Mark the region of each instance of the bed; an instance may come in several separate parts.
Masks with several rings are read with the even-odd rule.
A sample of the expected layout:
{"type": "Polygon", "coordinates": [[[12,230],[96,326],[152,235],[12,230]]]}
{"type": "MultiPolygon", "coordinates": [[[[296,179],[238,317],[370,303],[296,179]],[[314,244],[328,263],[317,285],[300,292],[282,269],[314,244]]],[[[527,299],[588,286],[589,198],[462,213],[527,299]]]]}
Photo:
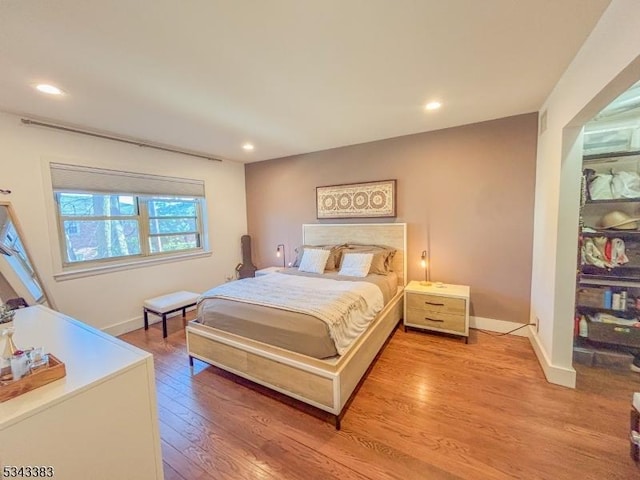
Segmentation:
{"type": "MultiPolygon", "coordinates": [[[[289,396],[333,415],[338,429],[346,405],[373,361],[402,317],[402,292],[406,277],[406,223],[366,224],[313,224],[303,225],[303,244],[308,245],[322,245],[352,243],[385,245],[397,249],[392,261],[392,268],[397,284],[396,292],[391,292],[384,307],[348,347],[335,356],[326,352],[315,355],[312,351],[305,354],[244,336],[241,330],[229,331],[203,324],[200,315],[186,327],[187,347],[191,365],[195,358],[289,396]]],[[[286,322],[287,312],[282,312],[282,321],[286,322]]]]}

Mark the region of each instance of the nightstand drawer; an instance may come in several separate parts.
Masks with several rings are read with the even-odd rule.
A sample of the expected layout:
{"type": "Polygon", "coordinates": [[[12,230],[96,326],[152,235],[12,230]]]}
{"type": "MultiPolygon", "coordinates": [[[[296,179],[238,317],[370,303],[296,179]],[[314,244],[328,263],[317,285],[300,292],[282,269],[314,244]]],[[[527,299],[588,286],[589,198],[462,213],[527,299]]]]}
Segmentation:
{"type": "Polygon", "coordinates": [[[421,308],[417,309],[411,308],[407,308],[407,312],[405,320],[406,324],[421,326],[442,330],[447,330],[465,333],[465,315],[443,313],[432,311],[427,311],[421,308]]]}
{"type": "Polygon", "coordinates": [[[459,298],[454,298],[434,295],[424,294],[406,293],[407,309],[419,309],[425,311],[436,312],[464,316],[466,312],[466,308],[465,299],[459,298]]]}

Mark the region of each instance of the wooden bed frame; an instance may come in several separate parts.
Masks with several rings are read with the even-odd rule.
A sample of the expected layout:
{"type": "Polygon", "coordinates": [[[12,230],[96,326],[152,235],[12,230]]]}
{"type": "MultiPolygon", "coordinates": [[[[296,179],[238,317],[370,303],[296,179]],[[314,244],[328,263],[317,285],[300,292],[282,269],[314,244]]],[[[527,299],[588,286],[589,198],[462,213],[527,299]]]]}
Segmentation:
{"type": "Polygon", "coordinates": [[[195,358],[282,393],[334,415],[336,428],[339,429],[343,410],[373,361],[403,315],[403,288],[406,282],[406,224],[402,223],[372,224],[303,224],[303,244],[308,245],[317,245],[353,243],[385,245],[398,249],[392,265],[399,278],[397,293],[379,314],[366,331],[356,340],[342,356],[325,359],[318,359],[229,333],[191,321],[186,328],[187,349],[191,366],[195,358]]]}

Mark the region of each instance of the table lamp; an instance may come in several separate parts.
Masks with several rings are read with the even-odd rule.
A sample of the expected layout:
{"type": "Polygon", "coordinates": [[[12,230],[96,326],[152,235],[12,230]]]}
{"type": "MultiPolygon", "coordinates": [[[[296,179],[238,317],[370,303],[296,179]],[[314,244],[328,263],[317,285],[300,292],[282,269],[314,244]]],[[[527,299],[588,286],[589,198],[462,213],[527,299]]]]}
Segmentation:
{"type": "Polygon", "coordinates": [[[282,255],[283,264],[283,268],[286,268],[285,248],[284,244],[278,244],[277,246],[276,255],[279,259],[282,255]]]}

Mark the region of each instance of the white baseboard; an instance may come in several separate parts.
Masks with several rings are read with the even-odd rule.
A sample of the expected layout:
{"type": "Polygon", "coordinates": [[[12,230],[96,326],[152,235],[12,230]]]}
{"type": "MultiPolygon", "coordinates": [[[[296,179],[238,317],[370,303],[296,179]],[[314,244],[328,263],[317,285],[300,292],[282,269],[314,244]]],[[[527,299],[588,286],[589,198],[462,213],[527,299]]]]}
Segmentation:
{"type": "MultiPolygon", "coordinates": [[[[576,382],[576,371],[572,368],[561,367],[551,364],[546,352],[541,343],[534,326],[526,326],[510,334],[524,337],[528,337],[546,378],[548,382],[559,385],[571,388],[575,388],[576,382]]],[[[523,324],[508,321],[479,317],[470,316],[470,328],[474,328],[488,331],[504,333],[514,329],[523,324]]]]}
{"type": "MultiPolygon", "coordinates": [[[[142,315],[132,319],[117,323],[101,329],[102,331],[109,334],[114,336],[118,336],[140,328],[143,328],[144,324],[142,315]]],[[[161,317],[153,320],[150,317],[149,324],[158,322],[156,321],[161,321],[161,317]]]]}
{"type": "MultiPolygon", "coordinates": [[[[118,336],[144,327],[144,323],[143,316],[142,315],[120,322],[109,326],[102,329],[104,332],[114,336],[118,336]]],[[[153,314],[148,314],[149,325],[151,325],[162,321],[162,318],[153,314]]],[[[168,315],[167,318],[171,318],[177,316],[181,316],[183,312],[179,311],[168,315]]],[[[195,306],[187,309],[187,311],[195,310],[195,306]]]]}
{"type": "Polygon", "coordinates": [[[576,371],[572,368],[561,367],[553,365],[540,341],[539,337],[535,331],[535,327],[531,326],[529,328],[529,339],[547,380],[551,383],[571,388],[575,388],[576,384],[576,371]]]}
{"type": "Polygon", "coordinates": [[[521,326],[524,327],[509,334],[518,336],[527,337],[529,336],[528,328],[523,324],[515,322],[494,319],[481,317],[470,316],[469,323],[471,328],[490,331],[492,332],[505,333],[515,329],[521,326]]]}

